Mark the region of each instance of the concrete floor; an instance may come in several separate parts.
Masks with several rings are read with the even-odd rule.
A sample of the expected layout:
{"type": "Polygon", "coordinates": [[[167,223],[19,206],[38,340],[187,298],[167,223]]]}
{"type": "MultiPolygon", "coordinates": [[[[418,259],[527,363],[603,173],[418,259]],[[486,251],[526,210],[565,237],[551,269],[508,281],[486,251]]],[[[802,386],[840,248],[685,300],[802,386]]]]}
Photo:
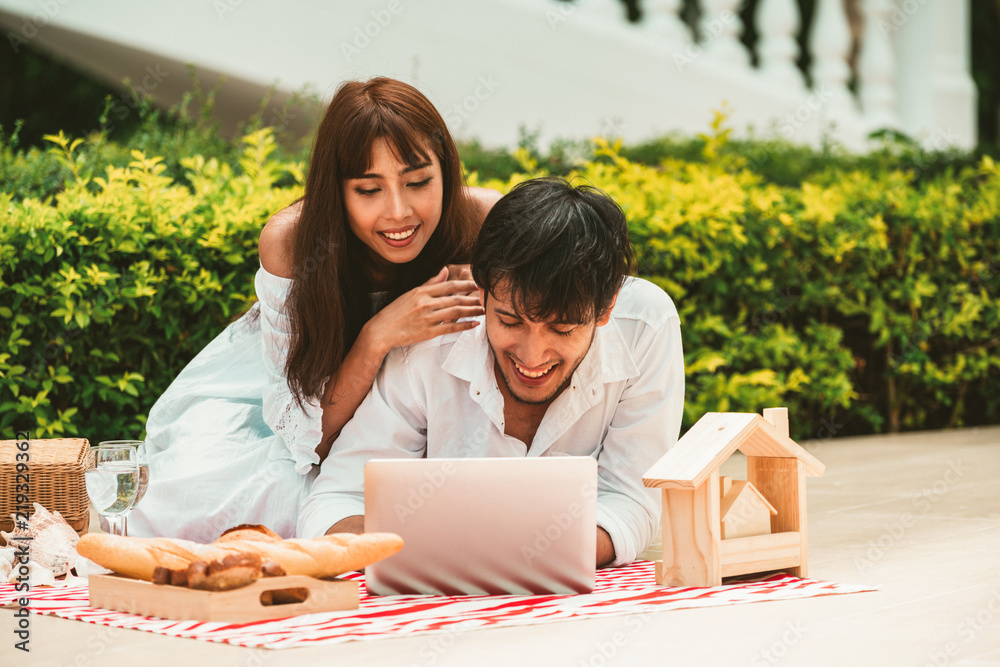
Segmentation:
{"type": "MultiPolygon", "coordinates": [[[[1000,665],[1000,427],[833,440],[804,444],[827,466],[824,478],[809,478],[810,577],[879,588],[878,592],[579,621],[542,625],[276,651],[254,650],[104,627],[47,617],[32,618],[32,652],[22,664],[40,665],[211,665],[244,667],[318,664],[363,665],[562,665],[600,667],[607,665],[908,665],[923,667],[1000,665]],[[618,633],[624,633],[625,643],[609,642],[618,633]]],[[[11,611],[0,612],[0,664],[9,664],[14,654],[11,611]]],[[[726,468],[738,468],[740,461],[732,459],[726,468]]]]}

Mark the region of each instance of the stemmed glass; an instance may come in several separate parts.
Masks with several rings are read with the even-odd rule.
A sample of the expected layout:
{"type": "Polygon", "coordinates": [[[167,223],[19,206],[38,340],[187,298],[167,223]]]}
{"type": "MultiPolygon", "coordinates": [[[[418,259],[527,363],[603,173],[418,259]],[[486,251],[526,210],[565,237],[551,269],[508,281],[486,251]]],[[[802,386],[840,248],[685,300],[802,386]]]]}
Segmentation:
{"type": "Polygon", "coordinates": [[[132,508],[139,504],[146,492],[149,479],[149,472],[148,461],[145,442],[141,440],[114,440],[100,442],[98,446],[129,446],[135,449],[137,458],[137,462],[139,469],[138,486],[134,500],[130,508],[121,516],[123,535],[127,534],[128,517],[132,508]]]}
{"type": "Polygon", "coordinates": [[[88,453],[85,480],[88,496],[100,515],[109,521],[111,534],[125,536],[126,532],[125,517],[134,504],[139,486],[140,474],[137,447],[127,444],[103,444],[92,448],[88,453]]]}

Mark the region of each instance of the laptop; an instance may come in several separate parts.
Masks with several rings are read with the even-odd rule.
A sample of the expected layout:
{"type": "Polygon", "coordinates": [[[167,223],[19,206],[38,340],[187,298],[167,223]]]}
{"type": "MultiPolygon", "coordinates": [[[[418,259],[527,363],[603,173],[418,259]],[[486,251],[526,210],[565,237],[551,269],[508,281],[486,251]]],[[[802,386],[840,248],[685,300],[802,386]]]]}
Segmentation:
{"type": "Polygon", "coordinates": [[[592,457],[556,456],[523,458],[397,459],[370,460],[365,466],[365,532],[394,532],[404,539],[404,547],[397,554],[366,567],[366,583],[369,594],[496,595],[574,594],[592,592],[595,582],[597,462],[592,457]]]}

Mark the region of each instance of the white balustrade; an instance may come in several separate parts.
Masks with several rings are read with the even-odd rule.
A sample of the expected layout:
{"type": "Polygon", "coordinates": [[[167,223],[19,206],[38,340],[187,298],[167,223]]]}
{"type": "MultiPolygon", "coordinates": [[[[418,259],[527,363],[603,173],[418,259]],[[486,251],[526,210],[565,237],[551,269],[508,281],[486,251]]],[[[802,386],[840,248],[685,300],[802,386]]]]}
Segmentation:
{"type": "Polygon", "coordinates": [[[798,45],[796,40],[801,24],[798,4],[793,0],[762,0],[756,11],[755,20],[758,36],[758,50],[761,72],[775,81],[794,89],[801,89],[803,85],[803,77],[795,62],[798,55],[798,45]]]}
{"type": "Polygon", "coordinates": [[[891,39],[891,32],[887,30],[889,15],[893,8],[891,0],[863,0],[861,7],[864,19],[864,26],[858,65],[859,93],[862,111],[872,130],[887,127],[896,127],[898,123],[895,107],[896,96],[894,88],[895,72],[894,54],[891,39]]]}
{"type": "Polygon", "coordinates": [[[642,4],[644,16],[642,20],[643,26],[656,36],[669,42],[686,44],[691,42],[691,32],[678,16],[683,0],[645,0],[642,4]]]}
{"type": "MultiPolygon", "coordinates": [[[[272,38],[274,21],[283,16],[275,3],[242,3],[238,13],[221,22],[204,0],[173,0],[170,11],[159,13],[139,2],[135,12],[119,13],[117,0],[90,0],[86,3],[66,3],[31,45],[117,81],[141,73],[153,56],[165,63],[194,63],[204,72],[219,72],[245,79],[246,91],[264,91],[279,78],[285,96],[307,84],[331,91],[335,82],[376,73],[415,80],[441,107],[457,135],[492,145],[508,145],[522,126],[540,127],[541,147],[558,137],[583,136],[599,124],[603,133],[636,142],[671,132],[704,132],[707,112],[725,98],[736,110],[731,120],[735,133],[773,126],[794,141],[819,144],[825,132],[851,150],[865,150],[867,133],[878,127],[896,127],[928,145],[972,147],[976,139],[976,90],[969,71],[969,13],[973,0],[815,0],[810,26],[803,26],[797,0],[759,0],[754,19],[760,67],[754,70],[742,42],[741,0],[697,0],[699,23],[695,30],[680,19],[688,0],[641,0],[644,18],[640,25],[627,25],[621,0],[476,0],[442,0],[376,29],[384,36],[366,32],[374,17],[385,15],[385,0],[355,0],[349,3],[303,0],[301,10],[314,18],[302,24],[297,38],[310,49],[295,49],[271,39],[273,54],[267,59],[245,49],[272,38]],[[795,64],[803,30],[808,33],[809,92],[795,64]],[[848,60],[854,38],[858,40],[857,100],[847,87],[851,75],[848,60]],[[845,10],[848,1],[859,5],[864,23],[859,34],[852,35],[845,10]],[[195,26],[202,28],[198,39],[176,40],[195,26]],[[474,114],[455,102],[471,99],[477,110],[474,114]],[[414,53],[420,53],[419,73],[411,65],[414,53]],[[142,33],[142,46],[131,38],[142,33]],[[191,15],[211,18],[192,22],[191,15]]],[[[217,108],[229,127],[246,116],[244,93],[228,93],[217,108]]],[[[0,0],[0,9],[24,24],[36,11],[37,0],[0,0]]],[[[185,86],[169,81],[155,92],[166,106],[179,100],[185,86]]]]}
{"type": "Polygon", "coordinates": [[[813,17],[813,23],[810,33],[809,45],[812,58],[812,71],[813,87],[818,97],[825,105],[827,115],[833,118],[840,116],[852,116],[856,111],[856,106],[847,85],[850,72],[847,61],[852,42],[851,35],[844,8],[844,0],[817,0],[813,17]]]}
{"type": "MultiPolygon", "coordinates": [[[[569,4],[570,9],[581,11],[581,16],[586,15],[592,18],[604,21],[613,26],[621,26],[625,24],[627,20],[626,10],[624,4],[618,0],[575,0],[569,4]]],[[[559,0],[561,3],[565,0],[559,0]]]]}
{"type": "Polygon", "coordinates": [[[743,26],[738,14],[741,3],[737,0],[702,0],[702,15],[700,23],[700,41],[707,55],[720,62],[738,66],[749,67],[749,58],[745,48],[739,39],[743,26]]]}

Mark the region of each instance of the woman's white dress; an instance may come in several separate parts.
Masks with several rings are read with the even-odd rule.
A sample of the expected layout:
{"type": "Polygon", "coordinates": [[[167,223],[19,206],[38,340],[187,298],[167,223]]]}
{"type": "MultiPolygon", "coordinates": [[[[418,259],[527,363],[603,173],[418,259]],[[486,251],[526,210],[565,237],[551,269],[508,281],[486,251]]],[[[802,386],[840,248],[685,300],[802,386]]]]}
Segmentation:
{"type": "Polygon", "coordinates": [[[292,281],[273,275],[261,268],[254,279],[260,317],[246,315],[229,326],[188,364],[151,409],[146,426],[150,476],[147,493],[128,518],[128,533],[135,536],[169,536],[210,543],[226,529],[241,524],[263,524],[285,537],[294,536],[299,504],[308,492],[320,463],[315,450],[322,437],[322,409],[317,399],[308,400],[300,407],[289,390],[283,370],[290,340],[289,321],[283,310],[292,281]]]}

